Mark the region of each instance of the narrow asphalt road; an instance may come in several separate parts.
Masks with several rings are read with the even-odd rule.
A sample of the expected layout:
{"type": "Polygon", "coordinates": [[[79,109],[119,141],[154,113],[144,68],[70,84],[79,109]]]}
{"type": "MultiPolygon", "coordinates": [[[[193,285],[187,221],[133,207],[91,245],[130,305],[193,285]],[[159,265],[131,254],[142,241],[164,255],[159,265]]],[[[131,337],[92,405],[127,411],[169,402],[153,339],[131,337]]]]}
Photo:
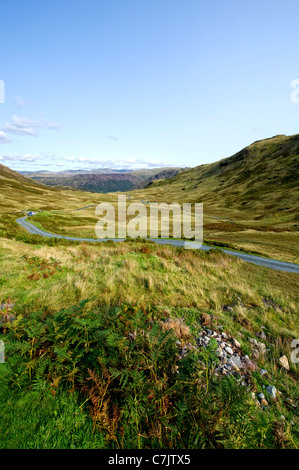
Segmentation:
{"type": "MultiPolygon", "coordinates": [[[[239,258],[246,262],[254,263],[254,264],[276,270],[295,273],[299,274],[299,265],[292,263],[276,260],[234,251],[222,248],[218,248],[225,253],[239,258]]],[[[52,238],[62,238],[73,241],[94,242],[104,242],[109,240],[107,239],[78,238],[50,233],[40,229],[26,220],[27,216],[15,220],[15,221],[29,232],[43,237],[52,238]]],[[[179,240],[159,239],[148,239],[162,245],[166,244],[178,247],[183,247],[195,249],[200,249],[204,251],[208,251],[216,247],[201,244],[196,242],[191,242],[179,240]]],[[[115,242],[125,241],[123,239],[109,239],[115,242]]]]}

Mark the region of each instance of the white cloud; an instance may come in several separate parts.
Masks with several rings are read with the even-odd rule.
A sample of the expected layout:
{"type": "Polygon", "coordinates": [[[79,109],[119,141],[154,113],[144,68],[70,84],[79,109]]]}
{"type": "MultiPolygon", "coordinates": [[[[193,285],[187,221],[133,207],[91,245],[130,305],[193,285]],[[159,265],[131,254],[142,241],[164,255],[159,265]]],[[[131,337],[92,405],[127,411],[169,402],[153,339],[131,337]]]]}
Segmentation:
{"type": "Polygon", "coordinates": [[[172,166],[161,162],[150,162],[133,158],[129,158],[122,160],[105,160],[94,158],[90,158],[82,156],[68,156],[63,158],[63,160],[74,163],[78,163],[78,167],[76,165],[76,170],[79,167],[83,169],[87,167],[99,168],[110,168],[115,170],[126,169],[132,170],[137,169],[141,169],[163,167],[167,167],[172,166]]]}
{"type": "Polygon", "coordinates": [[[0,131],[0,143],[8,143],[12,141],[9,138],[5,133],[5,132],[0,131]]]}
{"type": "Polygon", "coordinates": [[[1,161],[16,162],[36,162],[40,157],[36,155],[29,154],[27,153],[28,154],[18,155],[0,155],[0,159],[1,161]]]}
{"type": "Polygon", "coordinates": [[[36,120],[24,117],[16,116],[18,115],[13,115],[10,122],[8,122],[0,129],[6,133],[10,133],[18,135],[22,135],[39,136],[39,129],[51,129],[49,130],[57,129],[62,126],[56,123],[52,123],[45,120],[36,120]]]}

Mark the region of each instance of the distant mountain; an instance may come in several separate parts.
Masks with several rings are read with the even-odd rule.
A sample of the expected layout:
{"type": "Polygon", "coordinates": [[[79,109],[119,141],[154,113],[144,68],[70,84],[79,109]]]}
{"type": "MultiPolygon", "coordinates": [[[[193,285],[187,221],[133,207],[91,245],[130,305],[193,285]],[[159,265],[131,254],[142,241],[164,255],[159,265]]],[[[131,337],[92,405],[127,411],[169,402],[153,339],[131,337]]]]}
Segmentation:
{"type": "Polygon", "coordinates": [[[107,169],[100,169],[91,171],[77,170],[69,170],[56,173],[52,172],[23,172],[23,175],[29,175],[37,182],[50,186],[54,186],[62,188],[69,188],[101,193],[118,192],[128,191],[141,186],[144,181],[146,185],[153,179],[170,178],[183,169],[181,168],[155,168],[157,169],[125,170],[110,170],[112,173],[106,173],[107,169]]]}
{"type": "Polygon", "coordinates": [[[64,188],[82,190],[92,192],[105,193],[131,190],[140,180],[138,177],[130,174],[122,174],[115,173],[111,174],[78,174],[74,176],[56,177],[34,177],[35,180],[46,185],[64,188]]]}

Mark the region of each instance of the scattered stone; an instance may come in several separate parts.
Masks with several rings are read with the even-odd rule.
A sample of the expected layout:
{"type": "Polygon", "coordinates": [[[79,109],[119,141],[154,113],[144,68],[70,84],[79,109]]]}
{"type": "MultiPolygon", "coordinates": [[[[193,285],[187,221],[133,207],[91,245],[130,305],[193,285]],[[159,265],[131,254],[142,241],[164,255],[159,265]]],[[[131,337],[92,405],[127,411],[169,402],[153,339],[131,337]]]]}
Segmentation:
{"type": "Polygon", "coordinates": [[[277,391],[275,387],[276,386],[269,385],[266,389],[267,393],[273,398],[276,398],[276,395],[277,391]]]}
{"type": "Polygon", "coordinates": [[[261,406],[263,407],[267,407],[269,405],[266,399],[262,399],[260,402],[261,406]]]}
{"type": "Polygon", "coordinates": [[[265,399],[265,397],[263,393],[259,393],[258,396],[260,400],[265,399]]]}
{"type": "Polygon", "coordinates": [[[229,362],[235,369],[239,370],[239,369],[244,367],[240,357],[235,355],[230,358],[229,362]]]}
{"type": "Polygon", "coordinates": [[[249,342],[255,346],[258,346],[258,344],[257,340],[253,338],[249,338],[249,342]]]}
{"type": "Polygon", "coordinates": [[[267,375],[267,371],[265,369],[261,369],[260,372],[260,373],[262,376],[267,375]]]}
{"type": "Polygon", "coordinates": [[[259,357],[259,353],[258,350],[254,349],[252,353],[252,357],[256,359],[260,358],[259,357]]]}
{"type": "Polygon", "coordinates": [[[290,370],[290,368],[288,360],[286,356],[284,355],[278,359],[280,360],[278,361],[281,367],[288,371],[290,370]]]}
{"type": "Polygon", "coordinates": [[[266,352],[266,345],[263,343],[259,342],[258,345],[259,351],[261,354],[265,354],[266,352]]]}
{"type": "Polygon", "coordinates": [[[223,309],[224,311],[233,312],[234,308],[233,309],[234,305],[226,305],[222,307],[224,308],[223,309]]]}
{"type": "Polygon", "coordinates": [[[233,350],[228,346],[227,346],[224,348],[227,353],[231,355],[233,355],[233,350]]]}
{"type": "Polygon", "coordinates": [[[254,371],[256,368],[255,364],[247,357],[249,356],[244,356],[244,360],[245,366],[248,370],[254,371]]]}
{"type": "Polygon", "coordinates": [[[239,348],[240,350],[241,346],[241,345],[234,337],[233,340],[232,340],[235,347],[239,348]]]}
{"type": "Polygon", "coordinates": [[[131,342],[134,341],[135,341],[136,337],[137,336],[133,333],[129,333],[128,336],[128,337],[131,342]]]}

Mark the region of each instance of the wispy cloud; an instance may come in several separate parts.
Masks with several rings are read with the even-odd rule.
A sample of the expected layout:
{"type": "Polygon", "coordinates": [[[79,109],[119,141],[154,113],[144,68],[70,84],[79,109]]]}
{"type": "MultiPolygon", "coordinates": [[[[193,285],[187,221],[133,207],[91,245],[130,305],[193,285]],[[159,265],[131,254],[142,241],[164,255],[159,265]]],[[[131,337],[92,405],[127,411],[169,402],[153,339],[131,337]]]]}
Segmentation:
{"type": "Polygon", "coordinates": [[[25,106],[27,105],[25,104],[27,104],[25,100],[19,96],[18,96],[14,98],[14,100],[18,107],[21,108],[25,106]]]}
{"type": "Polygon", "coordinates": [[[11,141],[8,136],[7,136],[5,132],[1,131],[0,132],[0,144],[3,143],[7,143],[11,142],[11,141]]]}
{"type": "Polygon", "coordinates": [[[160,162],[147,161],[142,159],[128,158],[119,160],[92,158],[82,156],[76,156],[72,155],[63,157],[41,153],[40,155],[27,153],[25,154],[6,154],[0,155],[0,162],[16,169],[24,168],[34,170],[40,170],[46,167],[52,167],[53,170],[58,167],[63,167],[78,170],[87,170],[91,171],[99,169],[124,170],[131,170],[157,168],[168,167],[171,165],[160,162]]]}
{"type": "Polygon", "coordinates": [[[28,153],[29,154],[17,155],[0,155],[0,161],[7,162],[30,162],[35,162],[39,160],[40,158],[41,157],[37,155],[33,155],[28,153]]]}
{"type": "Polygon", "coordinates": [[[82,168],[88,166],[92,168],[109,168],[117,170],[122,169],[141,169],[161,167],[168,167],[171,165],[161,162],[151,162],[139,159],[132,158],[128,158],[123,160],[112,160],[110,159],[106,160],[95,158],[90,158],[83,156],[68,156],[63,158],[66,161],[76,163],[82,168]]]}
{"type": "Polygon", "coordinates": [[[112,140],[115,142],[119,141],[120,140],[119,137],[111,135],[109,135],[105,137],[112,140]]]}
{"type": "Polygon", "coordinates": [[[51,129],[49,130],[57,129],[61,127],[59,124],[50,122],[45,120],[36,120],[24,117],[16,116],[18,115],[13,115],[10,121],[0,128],[4,132],[9,134],[9,133],[17,135],[21,135],[38,136],[41,129],[51,129]]]}

